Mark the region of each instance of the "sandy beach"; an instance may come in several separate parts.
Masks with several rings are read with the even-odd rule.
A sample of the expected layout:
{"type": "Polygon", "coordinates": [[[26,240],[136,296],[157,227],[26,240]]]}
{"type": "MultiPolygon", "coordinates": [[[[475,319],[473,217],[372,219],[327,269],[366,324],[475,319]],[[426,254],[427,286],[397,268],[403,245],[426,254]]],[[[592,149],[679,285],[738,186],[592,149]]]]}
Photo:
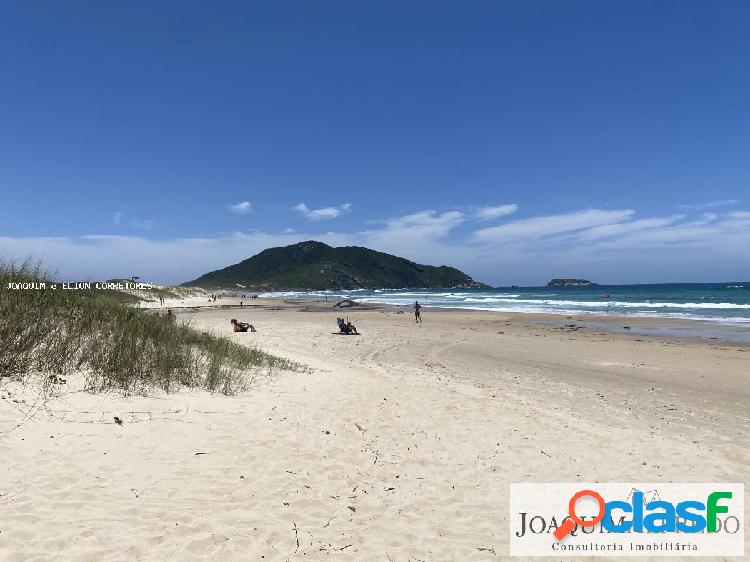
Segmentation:
{"type": "Polygon", "coordinates": [[[586,318],[424,309],[424,323],[416,325],[411,312],[378,306],[336,311],[330,303],[258,299],[239,309],[232,300],[218,301],[223,307],[192,309],[170,302],[181,319],[308,366],[302,372],[276,372],[258,378],[249,391],[230,398],[196,390],[146,396],[86,393],[72,379],[46,404],[36,402],[37,388],[0,383],[0,560],[339,560],[386,561],[499,560],[508,558],[508,487],[510,482],[610,481],[745,482],[749,480],[750,345],[719,340],[679,339],[582,327],[586,318]],[[336,315],[348,315],[362,336],[334,336],[336,315]],[[230,333],[230,317],[255,324],[258,333],[230,333]]]}

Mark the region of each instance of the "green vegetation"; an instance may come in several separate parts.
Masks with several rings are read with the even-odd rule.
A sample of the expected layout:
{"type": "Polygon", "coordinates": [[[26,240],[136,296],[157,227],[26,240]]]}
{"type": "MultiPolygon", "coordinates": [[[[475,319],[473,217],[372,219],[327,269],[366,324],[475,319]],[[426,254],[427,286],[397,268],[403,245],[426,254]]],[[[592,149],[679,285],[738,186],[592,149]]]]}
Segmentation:
{"type": "Polygon", "coordinates": [[[432,288],[485,287],[462,272],[452,267],[442,266],[438,267],[418,264],[402,258],[360,247],[344,247],[334,248],[320,242],[308,241],[284,247],[267,249],[259,254],[232,266],[208,273],[183,285],[210,288],[231,288],[236,290],[241,287],[250,290],[322,290],[394,288],[432,288]]]}
{"type": "Polygon", "coordinates": [[[54,381],[75,371],[83,373],[89,390],[121,389],[130,392],[145,392],[150,389],[177,390],[180,386],[201,387],[228,395],[243,389],[255,375],[275,369],[297,369],[298,365],[255,349],[237,344],[225,338],[198,331],[184,324],[132,306],[139,298],[123,292],[106,290],[53,290],[49,276],[39,265],[28,262],[19,265],[0,261],[0,377],[23,377],[40,373],[54,381]],[[28,283],[38,288],[12,290],[8,283],[28,283]]]}

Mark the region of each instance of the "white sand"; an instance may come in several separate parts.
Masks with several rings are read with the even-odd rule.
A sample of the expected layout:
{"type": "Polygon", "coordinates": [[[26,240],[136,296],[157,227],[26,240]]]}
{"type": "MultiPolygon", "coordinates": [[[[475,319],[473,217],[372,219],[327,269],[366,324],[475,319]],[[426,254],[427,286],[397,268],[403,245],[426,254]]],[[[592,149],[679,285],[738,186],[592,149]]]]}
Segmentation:
{"type": "MultiPolygon", "coordinates": [[[[364,335],[356,337],[335,336],[335,313],[257,308],[184,313],[194,324],[229,333],[229,317],[254,323],[260,332],[229,336],[312,366],[311,372],[277,374],[248,393],[230,398],[193,390],[144,398],[69,391],[46,405],[47,409],[0,438],[0,560],[444,560],[498,560],[508,557],[507,486],[512,481],[747,481],[750,474],[748,347],[715,343],[660,340],[588,330],[570,332],[528,324],[529,316],[424,310],[425,323],[416,327],[410,315],[376,311],[349,313],[364,335]],[[121,427],[113,423],[115,414],[125,420],[121,427]]],[[[12,428],[35,394],[6,382],[0,386],[0,432],[12,428]]]]}

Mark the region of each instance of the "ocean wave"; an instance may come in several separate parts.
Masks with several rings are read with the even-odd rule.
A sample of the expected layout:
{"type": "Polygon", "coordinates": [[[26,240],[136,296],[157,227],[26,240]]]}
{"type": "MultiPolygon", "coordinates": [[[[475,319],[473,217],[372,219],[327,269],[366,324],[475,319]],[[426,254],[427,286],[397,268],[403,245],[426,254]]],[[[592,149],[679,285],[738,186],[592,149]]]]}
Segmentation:
{"type": "Polygon", "coordinates": [[[700,303],[648,302],[604,301],[590,301],[556,300],[512,299],[499,298],[489,302],[499,302],[542,305],[557,307],[562,306],[570,306],[588,308],[671,308],[696,309],[750,309],[750,304],[724,303],[700,303]]]}
{"type": "Polygon", "coordinates": [[[431,291],[426,289],[359,291],[279,291],[260,294],[264,296],[282,298],[307,298],[335,300],[341,298],[351,298],[364,303],[375,303],[410,308],[416,300],[427,307],[506,312],[546,313],[560,315],[611,315],[678,318],[747,325],[750,321],[750,302],[736,292],[731,297],[728,292],[703,295],[677,292],[663,295],[662,300],[652,299],[651,295],[639,294],[637,289],[631,289],[632,297],[627,294],[613,295],[613,299],[605,299],[599,294],[576,295],[562,292],[548,293],[539,290],[518,292],[490,290],[443,290],[431,291]],[[683,298],[691,302],[679,302],[683,298]]]}
{"type": "Polygon", "coordinates": [[[498,295],[490,297],[478,297],[474,298],[470,297],[462,298],[463,302],[505,302],[509,301],[516,302],[521,302],[514,299],[516,299],[522,295],[518,294],[508,294],[506,295],[498,295]]]}

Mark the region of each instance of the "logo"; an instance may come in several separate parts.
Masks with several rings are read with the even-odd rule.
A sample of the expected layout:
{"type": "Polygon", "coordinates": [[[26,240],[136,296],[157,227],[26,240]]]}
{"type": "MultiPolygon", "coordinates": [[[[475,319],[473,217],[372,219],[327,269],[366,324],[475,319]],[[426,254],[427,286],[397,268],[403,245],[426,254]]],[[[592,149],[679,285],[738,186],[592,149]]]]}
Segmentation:
{"type": "Polygon", "coordinates": [[[510,548],[512,556],[629,556],[744,556],[744,484],[659,484],[653,483],[513,484],[510,488],[510,548]]]}

